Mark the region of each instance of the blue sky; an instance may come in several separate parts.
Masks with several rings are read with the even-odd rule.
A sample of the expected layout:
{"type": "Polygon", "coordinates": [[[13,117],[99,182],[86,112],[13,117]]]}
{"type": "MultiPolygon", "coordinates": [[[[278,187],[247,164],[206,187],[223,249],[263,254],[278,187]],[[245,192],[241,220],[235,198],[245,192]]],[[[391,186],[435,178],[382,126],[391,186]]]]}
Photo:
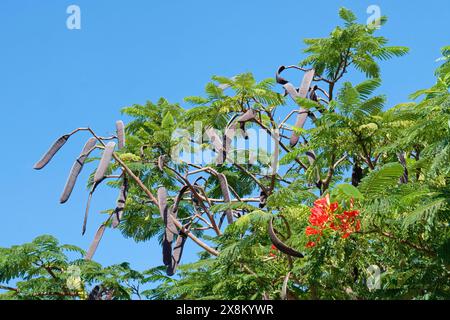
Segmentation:
{"type": "MultiPolygon", "coordinates": [[[[90,126],[103,135],[111,134],[122,107],[164,97],[173,102],[181,102],[184,96],[200,95],[212,75],[232,76],[239,73],[252,71],[259,80],[272,76],[280,64],[296,64],[302,57],[302,38],[326,36],[339,21],[337,13],[339,6],[349,7],[365,22],[368,16],[365,9],[372,4],[378,5],[390,21],[378,32],[390,39],[392,45],[403,45],[412,48],[408,56],[381,63],[383,84],[379,92],[388,95],[388,106],[406,101],[409,94],[418,89],[428,87],[434,83],[433,71],[442,46],[449,45],[450,5],[449,0],[411,1],[332,1],[318,0],[313,2],[296,0],[273,1],[257,0],[217,2],[202,0],[183,1],[65,0],[1,0],[0,5],[0,92],[2,152],[0,159],[2,181],[0,191],[2,207],[0,225],[0,246],[4,247],[30,241],[40,234],[52,234],[62,242],[74,244],[87,249],[99,224],[105,218],[97,212],[112,207],[117,193],[104,187],[99,189],[91,206],[91,215],[86,235],[81,237],[81,225],[88,192],[84,182],[93,168],[85,168],[69,202],[60,206],[58,200],[73,161],[86,139],[86,135],[75,136],[42,172],[32,170],[33,164],[58,136],[80,126],[90,126]],[[81,30],[67,30],[66,25],[66,7],[76,3],[81,9],[81,30]]],[[[105,265],[127,261],[140,270],[161,264],[160,248],[155,241],[137,244],[123,237],[118,230],[107,230],[95,259],[105,265]]],[[[188,250],[184,262],[194,259],[194,250],[188,250]]],[[[349,80],[358,81],[360,77],[350,76],[349,80]]]]}

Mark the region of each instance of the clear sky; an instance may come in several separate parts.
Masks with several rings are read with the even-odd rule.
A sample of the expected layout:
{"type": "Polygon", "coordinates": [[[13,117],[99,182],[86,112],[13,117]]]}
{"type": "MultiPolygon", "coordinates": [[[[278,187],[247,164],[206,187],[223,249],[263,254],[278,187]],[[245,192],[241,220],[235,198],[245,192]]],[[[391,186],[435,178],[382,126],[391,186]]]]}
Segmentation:
{"type": "MultiPolygon", "coordinates": [[[[30,241],[40,234],[52,234],[62,242],[74,244],[87,249],[99,224],[105,218],[97,212],[112,207],[116,197],[116,191],[101,187],[94,197],[87,234],[81,237],[81,226],[88,193],[84,182],[93,168],[86,166],[68,203],[60,206],[58,200],[74,158],[79,154],[87,135],[74,136],[43,171],[32,170],[34,163],[57,137],[77,127],[89,125],[102,135],[111,134],[122,107],[164,97],[173,102],[181,102],[184,96],[202,94],[204,86],[212,75],[232,76],[238,73],[252,71],[259,80],[272,76],[280,64],[296,64],[302,57],[302,38],[326,36],[339,21],[337,13],[340,6],[350,7],[364,22],[369,15],[365,12],[369,5],[377,4],[390,21],[378,32],[391,40],[391,45],[403,45],[411,48],[410,55],[381,64],[383,84],[379,92],[388,95],[388,106],[405,101],[411,92],[434,84],[433,71],[442,46],[450,44],[450,0],[411,1],[351,0],[346,1],[326,0],[307,1],[299,0],[269,1],[262,0],[230,1],[132,0],[90,0],[0,0],[0,99],[1,117],[0,134],[2,138],[0,164],[1,171],[0,196],[2,207],[0,214],[0,246],[4,247],[30,241]],[[67,7],[73,3],[81,8],[81,30],[66,29],[67,7]]],[[[124,239],[118,230],[107,230],[94,260],[106,265],[127,261],[140,270],[161,264],[161,250],[155,241],[137,244],[129,239],[124,239]]],[[[193,250],[188,250],[183,261],[193,260],[193,250]]]]}

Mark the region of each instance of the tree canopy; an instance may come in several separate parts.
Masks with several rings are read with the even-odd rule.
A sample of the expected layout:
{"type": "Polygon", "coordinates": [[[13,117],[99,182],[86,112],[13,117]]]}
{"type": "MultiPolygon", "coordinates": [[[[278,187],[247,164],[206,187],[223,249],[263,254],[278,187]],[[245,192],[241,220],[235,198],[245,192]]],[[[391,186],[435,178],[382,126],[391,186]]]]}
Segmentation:
{"type": "Polygon", "coordinates": [[[127,299],[137,294],[150,299],[448,299],[450,295],[449,195],[450,191],[450,46],[442,49],[442,63],[435,72],[436,84],[411,94],[411,102],[387,107],[385,96],[378,93],[382,82],[379,62],[407,54],[408,48],[390,45],[377,29],[360,23],[350,10],[341,7],[339,14],[344,23],[332,30],[327,38],[304,39],[306,58],[295,65],[283,65],[276,72],[276,77],[257,81],[249,72],[232,77],[214,76],[202,96],[186,97],[183,105],[164,99],[125,107],[121,112],[131,118],[124,131],[121,122],[117,122],[117,136],[101,138],[92,128],[80,128],[59,139],[36,166],[42,169],[73,134],[87,130],[94,138],[93,147],[85,148],[71,172],[70,188],[84,164],[99,159],[89,156],[98,149],[102,154],[99,165],[88,182],[92,194],[103,181],[120,190],[117,203],[101,226],[85,259],[68,260],[65,251],[83,252],[74,246],[61,246],[50,236],[37,238],[32,243],[0,250],[0,283],[21,277],[16,287],[0,286],[6,291],[0,298],[69,298],[84,299],[95,292],[98,298],[127,299]],[[142,242],[157,236],[162,248],[161,266],[140,273],[131,269],[127,263],[105,268],[91,261],[102,235],[110,228],[118,228],[124,236],[142,242]],[[188,240],[199,245],[198,261],[182,265],[183,247],[188,240]],[[81,272],[76,291],[67,287],[67,268],[77,266],[81,272]],[[254,149],[252,133],[262,131],[270,144],[254,149]],[[283,77],[287,69],[295,70],[303,79],[299,87],[283,77]],[[351,83],[345,78],[349,72],[362,73],[366,78],[360,83],[351,83]],[[154,288],[140,292],[137,284],[154,283],[154,288]],[[178,155],[188,147],[192,158],[178,155]],[[201,154],[201,162],[192,159],[201,154]],[[213,158],[203,156],[213,152],[213,158]]]}

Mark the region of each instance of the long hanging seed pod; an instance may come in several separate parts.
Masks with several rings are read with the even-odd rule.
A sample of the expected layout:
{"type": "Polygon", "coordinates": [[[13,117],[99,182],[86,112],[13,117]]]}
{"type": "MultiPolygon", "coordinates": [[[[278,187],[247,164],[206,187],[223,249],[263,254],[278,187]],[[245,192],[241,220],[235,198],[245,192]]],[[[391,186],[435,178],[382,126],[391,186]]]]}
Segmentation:
{"type": "Polygon", "coordinates": [[[271,300],[269,294],[267,292],[263,292],[262,296],[262,300],[271,300]]]}
{"type": "Polygon", "coordinates": [[[84,218],[82,228],[82,235],[84,235],[86,231],[86,227],[89,213],[90,205],[92,198],[94,192],[98,184],[96,183],[95,182],[89,194],[88,199],[86,206],[84,218]]]}
{"type": "Polygon", "coordinates": [[[70,137],[70,135],[66,134],[57,139],[50,148],[43,156],[34,166],[34,169],[39,170],[45,167],[59,150],[67,141],[70,137]]]}
{"type": "Polygon", "coordinates": [[[281,72],[285,70],[286,69],[285,66],[280,66],[276,73],[276,82],[279,84],[284,85],[288,83],[288,81],[280,76],[281,72]]]}
{"type": "Polygon", "coordinates": [[[179,192],[174,200],[174,204],[172,208],[172,212],[176,215],[178,211],[179,205],[180,202],[184,194],[188,191],[189,187],[187,185],[183,185],[179,192]]]}
{"type": "Polygon", "coordinates": [[[121,186],[119,196],[116,203],[116,207],[113,213],[112,218],[112,227],[116,229],[122,219],[123,214],[127,197],[128,193],[128,179],[126,175],[124,173],[123,182],[121,186]]]}
{"type": "Polygon", "coordinates": [[[97,183],[101,181],[105,176],[108,167],[112,158],[112,156],[116,143],[111,141],[106,145],[101,159],[98,167],[95,173],[94,178],[94,183],[97,183]]]}
{"type": "Polygon", "coordinates": [[[161,217],[163,220],[165,227],[165,229],[162,244],[163,259],[163,263],[168,266],[171,263],[172,251],[173,234],[168,228],[168,220],[173,220],[168,216],[169,212],[167,202],[167,191],[165,187],[160,187],[157,191],[158,204],[160,212],[161,217]]]}
{"type": "Polygon", "coordinates": [[[243,115],[239,117],[237,121],[238,121],[240,129],[243,133],[246,140],[249,138],[245,128],[245,123],[251,121],[256,118],[257,113],[258,112],[252,109],[248,109],[243,115]]]}
{"type": "Polygon", "coordinates": [[[398,159],[402,166],[403,166],[404,170],[403,174],[400,178],[400,182],[401,184],[405,184],[408,183],[408,172],[407,165],[405,157],[405,152],[401,152],[397,154],[398,159]]]}
{"type": "Polygon", "coordinates": [[[173,252],[171,263],[167,268],[167,274],[168,276],[172,276],[174,275],[179,264],[180,263],[183,251],[187,238],[185,235],[181,234],[178,237],[174,247],[173,252]]]}
{"type": "Polygon", "coordinates": [[[162,173],[164,169],[165,158],[165,155],[162,155],[158,157],[158,168],[162,173]]]}
{"type": "Polygon", "coordinates": [[[96,189],[99,184],[105,179],[105,175],[113,154],[115,146],[115,142],[109,142],[105,147],[100,163],[95,173],[94,178],[94,183],[90,192],[89,195],[86,207],[83,224],[82,229],[82,235],[84,235],[86,230],[87,221],[89,213],[90,205],[92,198],[92,196],[96,189]]]}
{"type": "MultiPolygon", "coordinates": [[[[307,95],[313,79],[315,73],[314,69],[313,69],[306,72],[303,78],[301,85],[297,94],[291,96],[296,102],[296,98],[300,97],[305,98],[307,95]]],[[[308,111],[304,108],[300,108],[295,125],[295,127],[299,128],[303,128],[306,121],[308,115],[308,111]]],[[[296,145],[300,137],[293,131],[292,136],[291,134],[290,144],[292,147],[296,145]]]]}
{"type": "Polygon", "coordinates": [[[63,192],[60,198],[60,203],[62,204],[66,202],[69,198],[72,192],[78,176],[82,170],[85,160],[94,149],[96,142],[96,138],[92,137],[86,143],[80,155],[76,160],[72,167],[67,181],[63,192]]]}
{"type": "Polygon", "coordinates": [[[252,109],[248,109],[242,116],[241,115],[237,121],[240,122],[247,122],[252,120],[255,119],[257,113],[258,112],[252,109]]]}
{"type": "Polygon", "coordinates": [[[116,122],[116,129],[118,141],[118,149],[122,149],[125,145],[125,127],[123,121],[119,120],[117,121],[116,122]]]}
{"type": "Polygon", "coordinates": [[[205,132],[209,138],[216,152],[221,152],[223,148],[223,144],[219,136],[213,128],[207,128],[205,132]]]}
{"type": "Polygon", "coordinates": [[[289,279],[290,277],[291,272],[288,272],[284,279],[283,283],[280,298],[281,296],[281,300],[288,300],[288,287],[287,289],[289,279]]]}
{"type": "MultiPolygon", "coordinates": [[[[220,173],[217,176],[224,200],[225,203],[230,203],[231,201],[229,189],[227,180],[224,174],[220,173]]],[[[227,219],[228,223],[229,224],[233,223],[233,214],[231,209],[227,209],[226,212],[227,219]]]]}
{"type": "Polygon", "coordinates": [[[223,164],[226,158],[226,151],[223,145],[227,143],[226,142],[222,140],[213,128],[207,128],[205,132],[209,139],[211,144],[213,145],[214,151],[219,154],[218,155],[216,159],[216,163],[219,165],[223,164]]]}
{"type": "Polygon", "coordinates": [[[283,243],[278,237],[275,232],[273,226],[273,221],[274,217],[272,217],[269,221],[268,233],[271,240],[275,247],[281,252],[294,257],[303,258],[303,254],[297,251],[283,243]]]}
{"type": "Polygon", "coordinates": [[[104,232],[106,228],[106,224],[104,223],[102,224],[101,224],[96,233],[94,239],[89,248],[87,254],[86,252],[85,260],[92,260],[92,259],[94,255],[103,236],[104,232]]]}

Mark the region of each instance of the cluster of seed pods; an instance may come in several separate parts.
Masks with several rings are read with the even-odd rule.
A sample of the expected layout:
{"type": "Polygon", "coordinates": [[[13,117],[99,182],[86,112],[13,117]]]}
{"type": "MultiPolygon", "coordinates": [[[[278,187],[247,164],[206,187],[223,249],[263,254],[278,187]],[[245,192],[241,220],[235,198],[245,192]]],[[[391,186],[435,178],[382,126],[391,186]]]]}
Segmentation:
{"type": "MultiPolygon", "coordinates": [[[[125,147],[125,127],[123,121],[116,121],[116,135],[109,138],[98,137],[90,128],[80,128],[58,138],[40,160],[35,164],[34,168],[39,170],[45,167],[70,138],[74,134],[80,131],[88,131],[94,136],[87,140],[80,154],[74,162],[60,199],[61,204],[68,201],[87,158],[95,149],[103,149],[102,155],[93,178],[93,184],[88,197],[82,230],[83,235],[86,230],[90,204],[93,194],[98,186],[108,177],[108,171],[113,158],[117,160],[115,153],[116,147],[119,151],[125,147]]],[[[156,198],[147,193],[158,207],[164,226],[162,249],[163,262],[167,269],[167,275],[172,276],[175,272],[180,262],[187,237],[192,239],[204,248],[209,248],[189,232],[191,224],[181,225],[177,218],[180,203],[186,193],[190,193],[194,207],[199,206],[206,212],[205,200],[211,206],[211,200],[207,196],[204,189],[197,184],[198,178],[193,185],[187,178],[188,174],[180,178],[183,184],[173,200],[173,205],[169,205],[168,191],[162,186],[158,188],[156,198]]],[[[218,155],[218,165],[222,164],[228,157],[231,146],[231,140],[228,135],[228,131],[239,128],[247,140],[246,124],[262,118],[258,110],[250,108],[234,116],[227,127],[224,136],[220,137],[211,127],[206,130],[215,151],[218,155]]],[[[117,228],[122,220],[129,188],[129,177],[137,179],[127,167],[119,163],[121,172],[119,178],[121,183],[115,208],[106,221],[100,225],[90,246],[84,258],[91,260],[107,227],[117,228]]],[[[300,88],[296,88],[289,82],[280,76],[281,72],[290,67],[281,66],[276,73],[276,81],[284,87],[286,93],[295,101],[300,97],[317,101],[316,86],[310,87],[315,75],[314,69],[306,70],[300,88]]],[[[302,254],[284,243],[290,236],[280,237],[274,227],[272,218],[269,223],[268,234],[275,247],[281,252],[291,257],[302,258],[302,254]]],[[[203,170],[216,177],[223,197],[222,202],[229,205],[232,201],[230,190],[240,199],[233,189],[229,185],[225,175],[210,168],[204,168],[196,171],[203,170]]],[[[223,218],[226,217],[228,224],[233,223],[236,212],[231,209],[225,209],[218,227],[211,215],[211,227],[219,233],[223,218]]],[[[295,127],[302,128],[305,124],[309,111],[301,107],[297,113],[295,127]]],[[[154,162],[162,173],[167,167],[166,156],[162,155],[154,162]]],[[[269,194],[268,190],[261,186],[260,203],[260,208],[264,207],[269,194]]],[[[289,142],[292,148],[298,143],[300,136],[293,129],[289,142]]],[[[287,296],[287,283],[291,274],[287,274],[283,286],[283,296],[287,296]]],[[[310,151],[306,154],[312,163],[315,159],[314,152],[310,151]]],[[[283,219],[288,231],[289,225],[282,215],[277,215],[283,219]]],[[[218,254],[214,249],[209,249],[209,253],[218,254]]],[[[230,86],[222,86],[224,90],[230,86]]],[[[141,154],[146,145],[141,148],[141,154]]],[[[275,151],[278,159],[278,150],[275,151]]],[[[274,138],[279,139],[278,135],[274,138]]]]}
{"type": "MultiPolygon", "coordinates": [[[[125,147],[125,127],[123,121],[116,121],[116,136],[108,138],[98,137],[95,135],[87,140],[80,154],[75,161],[72,167],[60,198],[60,204],[66,203],[70,198],[78,177],[82,170],[86,160],[93,151],[97,149],[104,149],[100,161],[93,178],[93,185],[89,194],[82,229],[82,234],[85,234],[91,199],[96,189],[107,177],[107,172],[113,157],[116,146],[116,142],[110,141],[105,144],[104,141],[113,139],[117,140],[118,149],[125,147]]],[[[112,225],[115,229],[120,222],[123,212],[126,200],[128,188],[128,183],[126,175],[122,172],[121,178],[122,182],[119,195],[114,213],[105,222],[101,224],[96,233],[93,241],[85,257],[88,260],[92,259],[109,221],[112,217],[112,225]]],[[[88,128],[79,128],[57,139],[39,161],[34,165],[34,169],[39,170],[43,169],[52,159],[55,155],[65,144],[71,136],[81,131],[88,131],[94,133],[88,128]]]]}

